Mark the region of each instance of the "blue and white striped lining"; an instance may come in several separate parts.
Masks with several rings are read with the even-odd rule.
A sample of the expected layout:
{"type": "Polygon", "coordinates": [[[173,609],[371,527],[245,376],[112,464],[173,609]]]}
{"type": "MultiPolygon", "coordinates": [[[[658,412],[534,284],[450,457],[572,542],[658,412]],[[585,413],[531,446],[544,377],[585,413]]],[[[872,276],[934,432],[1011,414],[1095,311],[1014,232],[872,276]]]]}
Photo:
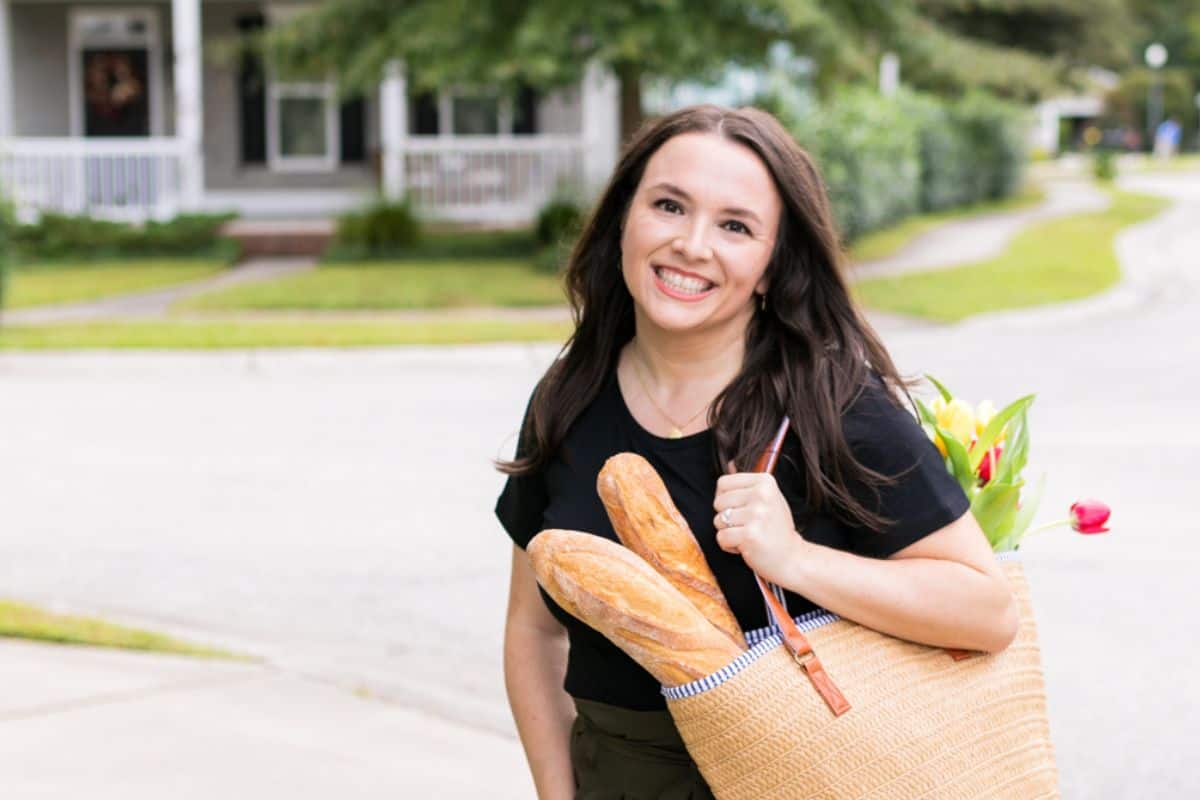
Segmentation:
{"type": "MultiPolygon", "coordinates": [[[[762,657],[783,643],[783,638],[773,621],[770,626],[752,630],[744,634],[750,649],[740,655],[733,661],[716,672],[692,682],[673,687],[661,687],[661,693],[667,700],[678,700],[698,695],[715,688],[728,681],[762,657]]],[[[792,619],[801,632],[808,632],[841,619],[838,615],[819,608],[792,619]]],[[[994,554],[998,562],[1017,560],[1020,556],[1015,550],[994,554]]],[[[785,607],[782,589],[774,584],[767,584],[785,607]]],[[[768,609],[767,619],[772,619],[768,609]]]]}

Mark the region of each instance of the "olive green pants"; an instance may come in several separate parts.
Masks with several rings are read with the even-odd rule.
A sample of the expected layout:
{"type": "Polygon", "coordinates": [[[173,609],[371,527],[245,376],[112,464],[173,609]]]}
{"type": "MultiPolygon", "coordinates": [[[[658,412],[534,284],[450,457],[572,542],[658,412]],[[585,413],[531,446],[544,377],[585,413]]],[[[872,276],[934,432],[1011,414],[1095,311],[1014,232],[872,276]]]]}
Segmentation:
{"type": "Polygon", "coordinates": [[[577,790],[575,800],[715,800],[687,751],[668,711],[633,711],[597,702],[575,698],[577,716],[570,733],[570,752],[577,790]]]}

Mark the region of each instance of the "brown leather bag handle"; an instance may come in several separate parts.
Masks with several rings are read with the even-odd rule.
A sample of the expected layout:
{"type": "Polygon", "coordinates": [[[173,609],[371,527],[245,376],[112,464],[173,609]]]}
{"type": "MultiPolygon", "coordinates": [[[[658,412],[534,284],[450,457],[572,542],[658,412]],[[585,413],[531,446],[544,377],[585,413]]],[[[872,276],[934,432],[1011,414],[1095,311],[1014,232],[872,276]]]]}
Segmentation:
{"type": "MultiPolygon", "coordinates": [[[[755,573],[755,578],[777,627],[780,629],[784,642],[796,661],[809,677],[814,686],[836,717],[850,710],[851,706],[829,676],[808,640],[796,626],[790,616],[762,577],[755,573]]],[[[778,460],[783,441],[790,426],[790,418],[785,415],[774,438],[760,456],[753,471],[758,472],[772,473],[778,460]]]]}

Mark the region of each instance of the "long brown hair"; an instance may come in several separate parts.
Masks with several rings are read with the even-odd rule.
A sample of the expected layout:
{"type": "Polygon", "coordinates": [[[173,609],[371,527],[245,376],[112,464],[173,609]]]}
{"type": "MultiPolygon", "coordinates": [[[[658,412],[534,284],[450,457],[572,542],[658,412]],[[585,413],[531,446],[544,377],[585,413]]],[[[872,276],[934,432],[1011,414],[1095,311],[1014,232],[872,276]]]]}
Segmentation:
{"type": "Polygon", "coordinates": [[[539,471],[557,452],[571,426],[597,395],[635,329],[633,300],[622,278],[620,241],[622,225],[649,158],[671,137],[695,131],[716,134],[752,149],[769,170],[783,203],[783,213],[769,266],[766,308],[756,312],[748,327],[742,370],[711,405],[707,422],[714,433],[716,469],[730,460],[748,470],[786,413],[800,446],[810,509],[828,508],[844,520],[878,530],[888,521],[859,501],[849,489],[855,482],[875,489],[893,479],[857,463],[843,434],[841,416],[876,371],[891,389],[888,397],[899,406],[893,389],[906,387],[882,343],[852,301],[844,276],[840,242],[823,182],[811,158],[771,114],[754,108],[729,109],[708,104],[688,107],[646,123],[632,137],[572,250],[566,270],[565,283],[575,328],[533,392],[519,459],[495,462],[497,470],[513,476],[539,471]]]}

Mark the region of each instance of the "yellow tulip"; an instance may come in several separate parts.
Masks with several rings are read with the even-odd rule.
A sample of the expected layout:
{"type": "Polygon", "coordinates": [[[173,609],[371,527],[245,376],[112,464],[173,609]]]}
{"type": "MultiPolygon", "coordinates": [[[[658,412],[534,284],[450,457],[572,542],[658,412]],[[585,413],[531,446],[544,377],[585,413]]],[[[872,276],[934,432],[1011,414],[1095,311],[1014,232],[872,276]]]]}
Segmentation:
{"type": "MultiPolygon", "coordinates": [[[[974,412],[970,405],[957,398],[952,398],[948,404],[940,396],[934,398],[931,408],[935,416],[938,425],[941,429],[957,439],[966,447],[970,444],[976,429],[976,421],[974,412]]],[[[945,452],[944,443],[937,441],[940,450],[945,452]]]]}
{"type": "MultiPolygon", "coordinates": [[[[989,400],[984,400],[979,405],[975,413],[975,434],[976,438],[980,437],[988,424],[995,415],[996,411],[994,406],[989,400]]],[[[1007,425],[997,438],[996,443],[1003,442],[1006,437],[1007,425]]]]}

